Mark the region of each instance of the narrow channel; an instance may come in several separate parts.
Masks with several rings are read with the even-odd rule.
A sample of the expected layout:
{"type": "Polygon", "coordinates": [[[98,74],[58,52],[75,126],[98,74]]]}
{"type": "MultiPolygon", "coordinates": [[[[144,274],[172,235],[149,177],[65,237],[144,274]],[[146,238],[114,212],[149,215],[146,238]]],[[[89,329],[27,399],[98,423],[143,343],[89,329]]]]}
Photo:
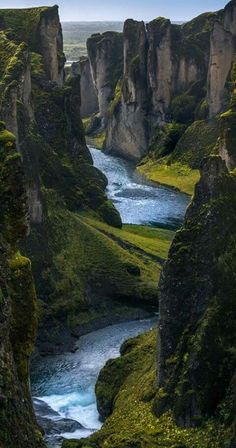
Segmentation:
{"type": "MultiPolygon", "coordinates": [[[[73,352],[45,357],[38,361],[32,372],[32,390],[34,398],[34,404],[39,424],[44,428],[48,447],[59,448],[65,438],[78,438],[86,437],[101,428],[101,424],[96,406],[95,385],[99,372],[108,359],[118,357],[121,344],[127,339],[150,330],[156,323],[156,318],[137,321],[133,321],[107,327],[84,336],[79,339],[73,352]]],[[[132,164],[116,157],[105,154],[94,147],[89,147],[95,166],[105,174],[108,180],[107,195],[115,204],[121,215],[123,223],[132,224],[164,227],[174,229],[180,227],[189,201],[189,197],[171,189],[148,182],[136,173],[135,168],[132,164]]]]}

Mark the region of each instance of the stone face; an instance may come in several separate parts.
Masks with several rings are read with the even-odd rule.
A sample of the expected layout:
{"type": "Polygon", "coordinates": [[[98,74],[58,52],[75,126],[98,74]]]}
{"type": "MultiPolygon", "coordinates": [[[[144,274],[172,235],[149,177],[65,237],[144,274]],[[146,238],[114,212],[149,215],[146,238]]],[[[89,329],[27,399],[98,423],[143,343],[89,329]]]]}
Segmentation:
{"type": "Polygon", "coordinates": [[[87,117],[96,113],[99,111],[98,99],[97,92],[94,85],[92,77],[91,68],[90,63],[88,58],[81,58],[79,62],[73,63],[71,69],[73,75],[80,75],[81,104],[80,112],[82,118],[87,117]]]}
{"type": "Polygon", "coordinates": [[[93,82],[97,93],[99,108],[99,112],[102,123],[102,127],[106,127],[108,115],[108,110],[109,104],[113,97],[116,85],[122,73],[123,61],[123,38],[121,33],[113,32],[105,32],[107,33],[93,35],[88,39],[87,44],[88,55],[91,69],[93,82]]]}
{"type": "Polygon", "coordinates": [[[63,43],[62,30],[59,18],[58,12],[58,8],[59,7],[55,6],[51,8],[47,8],[44,12],[41,13],[40,22],[38,27],[38,31],[39,41],[37,44],[38,51],[42,54],[44,63],[44,67],[46,72],[49,79],[54,82],[61,86],[63,85],[64,75],[64,68],[65,58],[63,52],[63,43]]]}
{"type": "Polygon", "coordinates": [[[205,418],[214,415],[218,406],[225,400],[236,368],[235,360],[230,353],[230,346],[235,346],[235,334],[233,330],[236,318],[234,304],[235,274],[235,247],[233,243],[235,236],[236,183],[234,176],[229,175],[225,164],[219,156],[213,156],[202,161],[200,181],[197,185],[192,202],[187,211],[183,228],[177,233],[169,254],[169,258],[164,268],[160,284],[160,316],[158,358],[158,390],[155,409],[158,415],[172,408],[178,423],[184,426],[197,425],[205,418]]]}
{"type": "Polygon", "coordinates": [[[29,387],[29,359],[34,347],[37,326],[36,307],[36,297],[30,261],[20,255],[18,245],[20,240],[25,237],[27,230],[27,218],[26,193],[21,159],[16,147],[13,135],[4,128],[0,133],[0,152],[1,156],[0,171],[0,197],[1,213],[0,236],[0,266],[1,270],[0,291],[0,309],[1,313],[0,324],[0,442],[1,448],[24,448],[26,443],[29,448],[39,448],[44,446],[41,434],[37,426],[32,406],[29,387]]]}
{"type": "Polygon", "coordinates": [[[216,22],[211,37],[211,46],[208,79],[208,97],[210,116],[211,118],[221,111],[226,101],[226,97],[225,84],[232,64],[234,53],[233,37],[232,34],[225,30],[223,24],[216,22]]]}
{"type": "Polygon", "coordinates": [[[106,151],[110,153],[115,153],[121,155],[126,158],[137,160],[141,158],[147,151],[147,123],[146,119],[147,97],[146,56],[147,52],[147,43],[145,27],[144,23],[131,20],[126,20],[124,27],[124,70],[122,84],[120,91],[120,98],[114,98],[116,104],[113,111],[110,114],[106,142],[106,151]]]}
{"type": "Polygon", "coordinates": [[[189,117],[190,121],[197,117],[201,107],[205,106],[204,119],[208,113],[210,118],[214,118],[217,114],[226,108],[230,94],[229,78],[235,52],[236,18],[236,4],[233,0],[224,9],[214,13],[206,13],[181,26],[175,25],[165,18],[159,17],[146,25],[130,20],[126,21],[124,28],[124,70],[123,75],[109,109],[105,149],[109,152],[135,160],[142,158],[148,151],[154,128],[161,127],[174,118],[172,104],[177,96],[184,109],[186,102],[193,102],[193,109],[189,117]]]}
{"type": "Polygon", "coordinates": [[[169,20],[163,19],[161,18],[147,24],[147,33],[149,45],[148,50],[148,61],[147,70],[152,99],[152,111],[161,121],[165,121],[165,115],[170,103],[172,95],[173,71],[173,67],[171,43],[171,25],[169,20]]]}
{"type": "Polygon", "coordinates": [[[211,118],[220,112],[227,103],[226,86],[226,82],[229,75],[234,57],[236,46],[235,42],[236,32],[236,4],[233,0],[224,9],[219,20],[215,22],[211,35],[210,44],[210,57],[208,75],[208,97],[210,117],[211,118]]]}

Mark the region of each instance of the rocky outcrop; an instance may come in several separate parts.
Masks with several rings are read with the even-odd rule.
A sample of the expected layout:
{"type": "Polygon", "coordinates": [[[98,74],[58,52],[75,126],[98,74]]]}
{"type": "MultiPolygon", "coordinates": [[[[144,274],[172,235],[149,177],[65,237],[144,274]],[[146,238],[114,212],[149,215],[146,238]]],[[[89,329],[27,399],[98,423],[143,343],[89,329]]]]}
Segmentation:
{"type": "MultiPolygon", "coordinates": [[[[225,400],[229,400],[230,388],[236,366],[232,349],[235,345],[235,330],[236,318],[234,301],[235,279],[235,229],[236,185],[235,176],[229,174],[225,164],[218,155],[203,160],[201,168],[201,178],[196,187],[194,198],[187,211],[183,228],[177,233],[169,253],[169,258],[164,268],[160,284],[160,315],[158,357],[158,391],[155,406],[158,416],[169,408],[173,410],[178,423],[184,426],[196,425],[219,412],[225,400]]],[[[234,416],[233,400],[228,409],[231,422],[234,416]]]]}
{"type": "MultiPolygon", "coordinates": [[[[106,151],[119,154],[130,159],[138,160],[147,153],[150,139],[154,126],[162,126],[170,117],[172,113],[171,108],[172,101],[176,96],[186,94],[180,100],[184,103],[186,96],[188,101],[194,102],[194,108],[201,101],[204,95],[201,85],[206,80],[208,53],[207,47],[203,52],[203,44],[200,40],[196,42],[196,48],[191,44],[193,37],[192,27],[172,25],[168,19],[159,18],[147,24],[146,30],[144,23],[127,20],[124,27],[124,71],[122,79],[117,87],[116,96],[111,104],[107,130],[106,151]]],[[[202,21],[207,22],[207,18],[202,21]]]]}
{"type": "Polygon", "coordinates": [[[235,53],[236,47],[235,41],[236,35],[236,2],[232,0],[218,16],[214,24],[210,40],[210,56],[208,76],[208,98],[210,118],[211,118],[220,112],[227,104],[227,93],[226,84],[231,68],[235,53]]]}
{"type": "Polygon", "coordinates": [[[56,83],[60,86],[64,85],[63,84],[64,78],[64,69],[65,57],[63,53],[63,41],[62,30],[58,13],[58,8],[59,7],[55,6],[50,8],[46,8],[41,14],[37,32],[37,37],[39,37],[39,40],[37,44],[37,49],[40,54],[42,54],[44,64],[44,68],[47,75],[48,79],[56,83]]]}
{"type": "MultiPolygon", "coordinates": [[[[134,160],[138,160],[147,154],[150,143],[157,128],[161,128],[171,121],[179,122],[183,124],[190,124],[196,119],[213,118],[227,107],[230,87],[229,82],[229,77],[235,52],[235,25],[236,5],[235,0],[229,3],[224,9],[214,13],[205,13],[183,25],[175,25],[165,18],[159,17],[146,25],[131,20],[125,21],[124,32],[124,71],[121,79],[117,84],[115,94],[110,103],[109,109],[105,147],[106,151],[134,160]]],[[[107,99],[105,108],[107,111],[109,95],[104,95],[107,99]]],[[[101,57],[101,71],[103,66],[101,57]]]]}
{"type": "Polygon", "coordinates": [[[49,80],[61,86],[63,84],[64,76],[64,68],[65,58],[63,52],[63,42],[62,31],[58,11],[58,6],[51,7],[43,7],[27,9],[21,9],[17,11],[13,9],[8,9],[0,10],[0,29],[8,30],[8,35],[10,39],[20,43],[22,42],[26,43],[31,51],[40,54],[42,58],[45,72],[49,80]]]}
{"type": "Polygon", "coordinates": [[[108,116],[108,112],[109,104],[113,97],[116,85],[122,73],[123,65],[123,37],[121,33],[113,32],[107,32],[103,34],[94,34],[88,39],[87,44],[88,55],[94,84],[97,92],[99,108],[99,112],[102,127],[106,127],[108,116]]]}
{"type": "Polygon", "coordinates": [[[146,65],[147,43],[145,27],[144,23],[131,20],[126,20],[124,27],[124,69],[122,83],[117,86],[115,97],[110,107],[109,114],[110,115],[107,132],[106,145],[106,151],[110,153],[115,153],[127,158],[136,160],[140,159],[147,151],[147,122],[146,118],[147,110],[147,84],[146,65]]]}
{"type": "Polygon", "coordinates": [[[18,244],[20,239],[24,238],[28,230],[26,198],[26,194],[20,154],[16,151],[15,136],[6,130],[4,125],[1,121],[0,126],[0,201],[1,209],[0,240],[0,266],[1,270],[0,289],[0,308],[1,312],[0,325],[0,442],[1,448],[39,448],[44,446],[41,434],[35,420],[29,388],[29,358],[34,348],[37,325],[36,308],[36,297],[30,261],[20,255],[18,244]]]}
{"type": "Polygon", "coordinates": [[[96,113],[98,113],[99,109],[98,100],[97,90],[95,88],[92,77],[90,63],[88,58],[81,58],[79,62],[74,62],[71,67],[71,72],[72,76],[80,75],[81,104],[80,112],[82,118],[90,116],[96,113]]]}

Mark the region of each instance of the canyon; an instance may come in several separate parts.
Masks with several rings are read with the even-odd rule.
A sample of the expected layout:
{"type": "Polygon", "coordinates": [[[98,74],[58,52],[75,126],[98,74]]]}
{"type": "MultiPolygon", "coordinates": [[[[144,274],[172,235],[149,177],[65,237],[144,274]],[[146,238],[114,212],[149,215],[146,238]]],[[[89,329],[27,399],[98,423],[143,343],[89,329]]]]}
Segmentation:
{"type": "Polygon", "coordinates": [[[95,389],[99,413],[104,422],[101,429],[85,439],[59,440],[64,448],[154,448],[158,447],[183,448],[235,448],[235,359],[236,333],[235,291],[236,287],[235,216],[236,71],[235,67],[236,1],[231,0],[222,11],[204,14],[183,25],[172,24],[168,19],[158,18],[147,24],[129,19],[125,22],[123,33],[111,32],[92,35],[87,42],[88,58],[83,58],[66,71],[62,30],[57,6],[14,10],[0,9],[0,199],[2,214],[0,225],[0,447],[5,448],[44,448],[46,444],[43,431],[35,416],[30,389],[30,358],[33,365],[74,350],[75,344],[84,335],[108,325],[150,317],[159,312],[158,328],[143,334],[135,331],[132,338],[122,344],[119,357],[108,361],[98,375],[95,389]],[[102,142],[103,152],[87,146],[85,132],[94,143],[98,137],[102,142]],[[175,191],[160,184],[172,186],[183,192],[175,191]]]}

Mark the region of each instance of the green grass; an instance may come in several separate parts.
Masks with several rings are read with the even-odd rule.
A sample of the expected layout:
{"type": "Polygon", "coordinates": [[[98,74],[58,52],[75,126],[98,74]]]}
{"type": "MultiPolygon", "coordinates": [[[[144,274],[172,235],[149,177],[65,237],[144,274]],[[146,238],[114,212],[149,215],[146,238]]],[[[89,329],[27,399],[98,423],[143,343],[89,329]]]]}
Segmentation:
{"type": "Polygon", "coordinates": [[[47,312],[55,317],[65,319],[69,326],[75,326],[90,319],[94,321],[98,317],[101,311],[106,314],[110,310],[105,310],[103,300],[109,301],[111,307],[116,306],[115,301],[122,300],[126,306],[158,305],[158,298],[157,287],[163,262],[167,255],[174,233],[168,230],[157,229],[140,226],[125,226],[121,229],[114,228],[100,221],[96,214],[80,213],[74,213],[67,210],[53,191],[46,191],[49,215],[49,224],[53,237],[52,248],[54,269],[57,273],[55,279],[52,270],[46,270],[43,276],[47,284],[54,284],[49,302],[46,304],[47,312]],[[94,313],[94,305],[90,306],[91,298],[94,294],[96,298],[96,308],[94,313]],[[101,310],[96,311],[100,306],[101,310]]]}
{"type": "Polygon", "coordinates": [[[160,184],[176,188],[180,191],[192,195],[194,192],[195,184],[198,182],[200,177],[199,170],[193,170],[188,166],[177,162],[170,165],[165,164],[165,158],[161,162],[159,161],[148,160],[147,162],[137,167],[138,171],[150,180],[160,184]]]}
{"type": "Polygon", "coordinates": [[[102,132],[95,136],[89,137],[89,143],[93,145],[98,149],[102,149],[104,148],[105,136],[105,132],[102,132]]]}
{"type": "Polygon", "coordinates": [[[123,241],[131,244],[137,248],[142,250],[148,254],[154,256],[162,258],[163,260],[167,258],[169,248],[174,236],[174,232],[169,230],[162,229],[151,227],[135,225],[123,225],[123,229],[116,229],[109,226],[93,218],[84,216],[84,220],[94,227],[109,234],[111,238],[113,237],[121,239],[123,241]]]}
{"type": "MultiPolygon", "coordinates": [[[[87,138],[87,141],[92,145],[99,149],[103,149],[106,136],[105,131],[102,131],[100,129],[98,133],[93,135],[89,135],[87,138]]],[[[91,123],[93,116],[91,117],[86,117],[82,119],[83,124],[85,132],[85,135],[91,123]]]]}
{"type": "MultiPolygon", "coordinates": [[[[63,442],[63,448],[160,448],[226,448],[225,440],[227,432],[224,426],[212,421],[207,422],[205,426],[201,428],[182,429],[176,425],[170,412],[158,418],[152,413],[153,399],[155,394],[156,368],[156,330],[150,332],[132,339],[125,343],[122,349],[123,356],[115,360],[105,368],[103,378],[111,384],[119,384],[119,390],[111,389],[110,392],[117,395],[113,398],[113,413],[106,421],[102,429],[88,439],[77,441],[67,441],[63,442]],[[123,378],[123,382],[119,383],[119,378],[123,378]],[[109,369],[112,375],[109,379],[109,369]]],[[[110,388],[105,382],[98,387],[110,388]]]]}

